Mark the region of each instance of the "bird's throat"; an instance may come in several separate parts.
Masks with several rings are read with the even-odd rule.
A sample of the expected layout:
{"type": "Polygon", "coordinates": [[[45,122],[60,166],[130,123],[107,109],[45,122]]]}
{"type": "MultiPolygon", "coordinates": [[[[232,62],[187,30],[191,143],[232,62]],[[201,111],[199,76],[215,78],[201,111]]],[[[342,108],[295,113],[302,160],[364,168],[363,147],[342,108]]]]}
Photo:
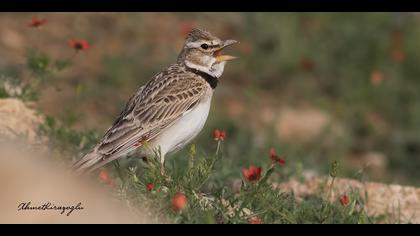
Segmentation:
{"type": "Polygon", "coordinates": [[[187,67],[187,71],[188,71],[200,76],[206,80],[209,85],[210,85],[212,89],[215,89],[217,87],[218,83],[218,78],[207,73],[196,69],[187,67]]]}

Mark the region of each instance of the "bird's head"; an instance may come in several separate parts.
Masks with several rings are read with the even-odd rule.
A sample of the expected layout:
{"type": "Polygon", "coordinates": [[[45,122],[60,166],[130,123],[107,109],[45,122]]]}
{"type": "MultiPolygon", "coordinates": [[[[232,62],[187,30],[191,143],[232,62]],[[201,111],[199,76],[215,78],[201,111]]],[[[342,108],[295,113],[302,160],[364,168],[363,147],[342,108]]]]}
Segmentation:
{"type": "Polygon", "coordinates": [[[224,68],[227,61],[235,59],[236,57],[228,55],[223,55],[222,50],[229,46],[239,42],[235,40],[222,40],[212,35],[208,32],[200,29],[194,28],[189,33],[187,37],[183,48],[181,52],[178,57],[178,63],[182,63],[189,68],[198,70],[205,73],[218,78],[222,75],[224,68]]]}

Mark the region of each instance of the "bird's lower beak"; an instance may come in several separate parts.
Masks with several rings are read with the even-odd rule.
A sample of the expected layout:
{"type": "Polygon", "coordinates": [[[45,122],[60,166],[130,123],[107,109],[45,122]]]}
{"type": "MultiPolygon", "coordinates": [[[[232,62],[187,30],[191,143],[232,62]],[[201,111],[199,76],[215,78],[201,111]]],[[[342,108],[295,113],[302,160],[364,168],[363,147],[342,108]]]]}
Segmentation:
{"type": "Polygon", "coordinates": [[[222,55],[222,50],[227,47],[234,44],[239,43],[238,41],[234,40],[226,40],[221,48],[222,49],[220,49],[214,53],[214,55],[216,59],[217,62],[220,62],[232,60],[238,58],[233,56],[227,55],[222,55]]]}
{"type": "Polygon", "coordinates": [[[220,62],[232,60],[237,58],[238,57],[227,55],[219,55],[221,56],[217,56],[216,59],[217,62],[220,62]]]}

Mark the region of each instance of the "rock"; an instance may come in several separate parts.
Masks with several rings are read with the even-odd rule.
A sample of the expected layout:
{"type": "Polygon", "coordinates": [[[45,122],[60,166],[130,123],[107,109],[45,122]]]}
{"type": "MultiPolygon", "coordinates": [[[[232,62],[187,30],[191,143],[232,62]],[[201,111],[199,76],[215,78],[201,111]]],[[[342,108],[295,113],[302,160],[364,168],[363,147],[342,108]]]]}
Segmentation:
{"type": "Polygon", "coordinates": [[[21,101],[17,99],[9,98],[11,99],[0,99],[0,140],[8,139],[9,140],[20,139],[22,138],[31,143],[36,143],[39,141],[37,137],[37,133],[39,126],[43,121],[43,118],[35,111],[29,108],[21,101]]]}

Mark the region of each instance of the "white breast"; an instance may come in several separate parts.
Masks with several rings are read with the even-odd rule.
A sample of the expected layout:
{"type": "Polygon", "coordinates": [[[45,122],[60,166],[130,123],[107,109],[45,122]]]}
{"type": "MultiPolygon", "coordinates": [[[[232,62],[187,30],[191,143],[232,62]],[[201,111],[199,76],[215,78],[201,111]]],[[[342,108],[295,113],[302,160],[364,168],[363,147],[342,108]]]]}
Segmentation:
{"type": "Polygon", "coordinates": [[[210,95],[193,109],[188,112],[182,117],[174,124],[170,127],[161,133],[156,139],[151,142],[151,146],[154,148],[160,148],[162,154],[164,155],[167,153],[179,150],[193,140],[197,136],[204,126],[208,116],[210,108],[211,102],[211,95],[210,95]]]}

